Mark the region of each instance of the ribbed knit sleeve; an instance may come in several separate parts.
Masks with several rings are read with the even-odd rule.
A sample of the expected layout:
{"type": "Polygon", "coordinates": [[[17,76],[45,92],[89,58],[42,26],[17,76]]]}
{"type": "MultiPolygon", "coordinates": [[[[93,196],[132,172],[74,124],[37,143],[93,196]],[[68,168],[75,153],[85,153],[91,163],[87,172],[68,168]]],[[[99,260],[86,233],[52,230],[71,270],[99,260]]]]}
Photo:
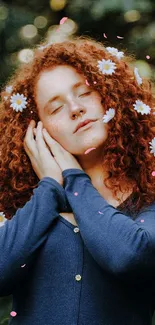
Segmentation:
{"type": "Polygon", "coordinates": [[[33,255],[46,239],[48,235],[48,231],[57,215],[59,210],[65,211],[66,205],[65,192],[63,188],[55,179],[49,177],[45,177],[38,183],[38,187],[34,189],[31,198],[23,207],[18,209],[16,213],[11,220],[7,220],[0,228],[0,296],[11,294],[11,289],[20,275],[21,271],[21,266],[32,259],[33,255]]]}
{"type": "Polygon", "coordinates": [[[62,172],[64,179],[64,187],[68,201],[72,209],[82,237],[85,244],[90,253],[96,261],[104,270],[109,271],[114,274],[120,276],[127,274],[133,276],[137,276],[137,279],[147,276],[151,272],[155,272],[155,202],[150,205],[147,209],[143,209],[139,214],[136,220],[132,220],[132,218],[126,215],[109,204],[99,193],[93,185],[89,176],[84,171],[77,169],[67,169],[62,172]]]}

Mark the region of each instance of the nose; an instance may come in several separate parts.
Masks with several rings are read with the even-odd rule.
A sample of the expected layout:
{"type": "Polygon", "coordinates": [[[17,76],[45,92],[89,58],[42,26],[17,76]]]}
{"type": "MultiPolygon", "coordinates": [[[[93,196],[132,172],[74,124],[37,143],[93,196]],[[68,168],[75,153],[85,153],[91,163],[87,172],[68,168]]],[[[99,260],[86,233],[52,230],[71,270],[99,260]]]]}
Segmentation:
{"type": "Polygon", "coordinates": [[[81,114],[81,113],[85,113],[85,111],[86,111],[84,107],[80,105],[77,101],[73,100],[70,102],[70,114],[71,118],[75,118],[75,116],[77,116],[81,114]]]}

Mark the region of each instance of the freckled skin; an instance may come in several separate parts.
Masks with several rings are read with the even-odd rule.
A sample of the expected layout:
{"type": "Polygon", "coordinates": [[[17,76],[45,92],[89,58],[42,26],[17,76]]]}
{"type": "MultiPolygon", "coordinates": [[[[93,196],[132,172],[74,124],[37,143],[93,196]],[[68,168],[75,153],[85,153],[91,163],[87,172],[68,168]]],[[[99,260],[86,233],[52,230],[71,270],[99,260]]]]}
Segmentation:
{"type": "Polygon", "coordinates": [[[47,70],[41,73],[37,83],[36,94],[36,98],[40,120],[42,121],[44,126],[52,137],[64,147],[69,152],[76,155],[84,155],[84,153],[88,148],[93,147],[98,148],[106,140],[108,133],[108,126],[102,122],[102,118],[105,113],[103,106],[101,103],[101,98],[100,94],[92,89],[91,93],[87,95],[83,95],[91,90],[89,86],[86,83],[86,79],[73,68],[69,66],[58,66],[52,70],[47,70]],[[97,123],[87,130],[77,133],[73,133],[78,123],[86,119],[98,119],[97,123]],[[50,104],[48,109],[44,110],[45,105],[51,97],[58,95],[61,94],[61,98],[50,104]],[[76,83],[82,81],[83,81],[83,86],[73,91],[71,87],[76,83]],[[79,115],[80,111],[82,111],[83,115],[79,115]],[[75,120],[75,114],[79,117],[75,120]],[[56,111],[55,111],[58,107],[62,107],[56,111]]]}
{"type": "MultiPolygon", "coordinates": [[[[48,131],[49,135],[76,158],[82,168],[89,176],[93,184],[101,195],[113,206],[117,206],[119,202],[113,197],[113,193],[104,185],[104,179],[107,175],[107,172],[103,170],[102,164],[104,143],[108,137],[108,123],[103,123],[103,117],[106,113],[101,96],[98,92],[86,84],[86,79],[83,75],[78,73],[73,67],[66,65],[62,65],[41,72],[37,82],[35,95],[39,117],[43,124],[43,127],[48,131]],[[89,128],[79,132],[74,133],[75,129],[80,122],[87,119],[98,119],[89,128]],[[47,107],[47,103],[50,99],[59,95],[59,97],[54,102],[50,102],[47,107]],[[72,87],[79,82],[83,84],[77,88],[72,87]],[[91,148],[95,148],[95,149],[86,154],[84,153],[91,148]]],[[[124,198],[125,200],[128,194],[128,192],[124,198]]]]}

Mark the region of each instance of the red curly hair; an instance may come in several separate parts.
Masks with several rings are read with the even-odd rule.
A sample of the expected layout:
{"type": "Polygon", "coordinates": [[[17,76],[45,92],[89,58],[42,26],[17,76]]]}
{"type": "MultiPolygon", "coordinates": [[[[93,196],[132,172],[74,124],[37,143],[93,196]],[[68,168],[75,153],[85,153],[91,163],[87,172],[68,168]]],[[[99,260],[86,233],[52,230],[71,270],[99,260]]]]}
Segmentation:
{"type": "Polygon", "coordinates": [[[83,74],[91,86],[100,93],[105,110],[110,108],[114,108],[116,113],[113,119],[108,122],[109,129],[104,152],[103,166],[108,172],[108,176],[104,181],[105,185],[110,188],[114,196],[117,197],[117,191],[121,189],[121,184],[123,180],[127,178],[134,182],[134,192],[136,195],[136,210],[139,211],[142,207],[147,206],[155,200],[155,183],[151,172],[155,170],[155,159],[153,155],[150,151],[149,143],[155,136],[155,116],[153,113],[155,101],[151,87],[151,82],[144,79],[142,85],[138,85],[132,69],[130,65],[134,58],[128,55],[119,60],[108,52],[102,43],[95,40],[89,37],[82,36],[67,40],[60,43],[51,44],[43,49],[34,48],[34,58],[32,62],[19,67],[9,81],[13,88],[12,94],[19,93],[27,97],[27,107],[21,112],[17,112],[10,107],[10,99],[3,98],[7,95],[5,90],[6,84],[1,92],[0,115],[0,211],[4,212],[6,218],[9,219],[14,215],[17,209],[23,206],[30,198],[33,193],[33,189],[38,185],[39,180],[33,169],[29,158],[24,149],[23,142],[29,123],[33,118],[38,124],[39,119],[35,95],[35,89],[37,78],[41,72],[59,65],[67,64],[75,68],[78,72],[83,74]],[[97,67],[98,61],[103,59],[107,60],[110,59],[116,64],[117,68],[112,75],[103,75],[97,67]],[[136,100],[140,100],[151,107],[151,113],[143,115],[134,110],[133,104],[136,100]]]}

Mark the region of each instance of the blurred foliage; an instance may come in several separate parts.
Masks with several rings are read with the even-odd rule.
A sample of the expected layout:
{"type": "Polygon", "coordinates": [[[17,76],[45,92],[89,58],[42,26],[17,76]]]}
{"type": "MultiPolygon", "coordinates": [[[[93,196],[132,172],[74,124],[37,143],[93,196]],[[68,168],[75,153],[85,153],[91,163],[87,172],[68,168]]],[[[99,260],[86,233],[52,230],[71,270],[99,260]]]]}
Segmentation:
{"type": "Polygon", "coordinates": [[[0,325],[8,325],[8,321],[10,317],[10,315],[12,304],[12,296],[8,296],[6,297],[0,298],[0,325]]]}
{"type": "Polygon", "coordinates": [[[100,41],[104,41],[106,46],[113,46],[123,50],[134,55],[136,60],[140,60],[139,67],[139,72],[145,75],[153,81],[155,80],[155,24],[154,20],[155,14],[155,0],[109,0],[67,0],[29,0],[26,2],[22,0],[7,0],[0,2],[0,49],[1,63],[0,86],[2,86],[20,63],[18,56],[21,49],[29,49],[48,38],[50,30],[52,40],[52,26],[58,26],[61,18],[65,16],[70,18],[77,25],[76,35],[88,35],[93,37],[100,41]],[[29,25],[35,25],[35,19],[39,16],[47,18],[47,24],[43,27],[36,27],[36,34],[32,37],[22,35],[22,27],[29,25]],[[145,56],[150,56],[149,60],[145,56]],[[118,36],[122,37],[122,39],[116,37],[118,36]],[[104,32],[107,37],[104,37],[104,32]]]}
{"type": "MultiPolygon", "coordinates": [[[[24,56],[22,49],[31,49],[33,52],[33,47],[43,41],[45,42],[58,41],[58,37],[54,28],[58,28],[61,18],[67,17],[71,20],[69,25],[61,29],[62,33],[60,40],[67,35],[75,34],[92,36],[99,41],[104,41],[105,46],[113,46],[128,53],[132,53],[136,60],[136,65],[139,69],[141,75],[150,78],[154,83],[155,79],[155,4],[155,0],[59,0],[29,0],[25,1],[21,0],[6,0],[0,2],[0,56],[1,60],[0,83],[0,87],[2,87],[15,70],[22,60],[24,56]]],[[[0,325],[7,325],[12,303],[12,296],[0,298],[0,325]]],[[[31,52],[27,54],[31,57],[31,52]]]]}

